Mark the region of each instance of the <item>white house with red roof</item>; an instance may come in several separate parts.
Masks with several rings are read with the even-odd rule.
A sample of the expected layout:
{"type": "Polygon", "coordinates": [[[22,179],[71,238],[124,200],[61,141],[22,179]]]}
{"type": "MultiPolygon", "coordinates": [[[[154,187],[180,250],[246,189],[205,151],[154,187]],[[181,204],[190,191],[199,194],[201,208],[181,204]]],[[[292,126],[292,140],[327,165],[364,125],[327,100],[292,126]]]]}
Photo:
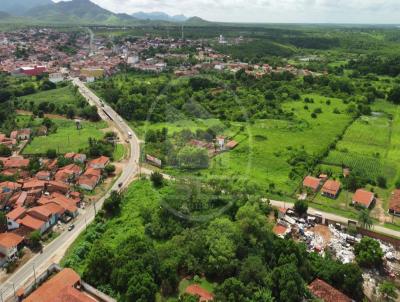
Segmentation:
{"type": "Polygon", "coordinates": [[[22,242],[23,242],[24,238],[16,234],[7,232],[8,233],[0,233],[0,267],[4,265],[6,263],[10,261],[11,261],[17,257],[18,248],[22,242]]]}

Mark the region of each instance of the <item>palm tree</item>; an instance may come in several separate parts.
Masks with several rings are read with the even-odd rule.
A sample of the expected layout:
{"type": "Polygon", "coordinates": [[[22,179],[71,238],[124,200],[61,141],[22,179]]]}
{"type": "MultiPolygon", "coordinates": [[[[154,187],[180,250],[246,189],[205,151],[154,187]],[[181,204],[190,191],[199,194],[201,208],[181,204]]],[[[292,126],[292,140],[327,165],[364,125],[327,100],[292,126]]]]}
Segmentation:
{"type": "Polygon", "coordinates": [[[370,216],[370,211],[366,209],[362,210],[361,210],[358,215],[358,220],[362,228],[363,227],[365,229],[371,229],[373,225],[373,222],[371,217],[370,216]]]}

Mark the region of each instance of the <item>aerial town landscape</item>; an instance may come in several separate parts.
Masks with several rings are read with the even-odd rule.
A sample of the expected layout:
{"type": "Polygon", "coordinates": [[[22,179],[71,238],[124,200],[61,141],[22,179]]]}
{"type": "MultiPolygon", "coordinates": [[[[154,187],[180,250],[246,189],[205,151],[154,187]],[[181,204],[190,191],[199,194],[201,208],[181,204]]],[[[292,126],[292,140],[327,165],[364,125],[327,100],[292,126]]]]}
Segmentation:
{"type": "Polygon", "coordinates": [[[76,0],[66,1],[38,0],[1,0],[0,9],[0,301],[59,302],[173,301],[285,302],[400,301],[400,30],[392,21],[400,17],[392,0],[381,0],[379,15],[363,3],[358,19],[352,19],[357,10],[353,0],[335,9],[321,2],[282,4],[288,15],[272,21],[258,21],[258,11],[273,12],[278,1],[249,3],[239,0],[234,7],[217,0],[204,15],[219,22],[182,15],[201,11],[205,1],[197,0],[170,10],[162,1],[150,1],[145,13],[135,1],[76,0]],[[288,5],[309,5],[309,22],[303,21],[288,5]],[[320,20],[318,9],[331,11],[331,17],[320,20]],[[227,13],[217,17],[222,6],[227,13]],[[251,10],[255,19],[247,19],[251,10]],[[157,12],[163,8],[172,13],[157,12]]]}

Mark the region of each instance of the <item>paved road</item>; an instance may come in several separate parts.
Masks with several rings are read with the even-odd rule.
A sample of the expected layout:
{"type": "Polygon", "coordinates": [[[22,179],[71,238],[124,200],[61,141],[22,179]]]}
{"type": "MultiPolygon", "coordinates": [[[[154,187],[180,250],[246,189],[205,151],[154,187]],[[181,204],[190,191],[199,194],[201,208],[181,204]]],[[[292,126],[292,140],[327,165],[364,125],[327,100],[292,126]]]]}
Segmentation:
{"type": "Polygon", "coordinates": [[[14,286],[17,290],[34,277],[35,272],[38,274],[43,271],[53,262],[52,259],[58,256],[69,247],[78,236],[95,217],[95,212],[102,207],[104,201],[109,195],[112,190],[118,190],[121,183],[123,188],[127,187],[137,174],[139,170],[138,165],[140,153],[139,141],[135,133],[113,109],[107,105],[103,105],[100,99],[92,92],[78,79],[73,79],[74,85],[78,86],[79,90],[89,103],[97,106],[100,114],[103,119],[112,123],[119,131],[119,136],[124,140],[129,141],[130,149],[129,157],[120,176],[108,193],[96,203],[93,207],[89,206],[81,215],[79,215],[74,223],[75,227],[72,231],[63,233],[44,248],[42,253],[36,255],[20,268],[11,276],[5,282],[0,285],[0,302],[13,296],[14,292],[14,286]],[[132,138],[129,138],[129,132],[132,138]]]}
{"type": "MultiPolygon", "coordinates": [[[[313,214],[311,215],[317,214],[315,213],[320,214],[325,218],[339,222],[345,224],[347,224],[350,219],[349,219],[345,217],[330,213],[321,211],[317,209],[312,208],[308,208],[308,213],[313,214]]],[[[400,232],[395,230],[389,229],[378,225],[374,225],[372,229],[373,230],[380,233],[400,238],[400,232]]],[[[274,206],[284,208],[292,208],[293,204],[291,203],[273,200],[270,200],[270,203],[274,206]]]]}

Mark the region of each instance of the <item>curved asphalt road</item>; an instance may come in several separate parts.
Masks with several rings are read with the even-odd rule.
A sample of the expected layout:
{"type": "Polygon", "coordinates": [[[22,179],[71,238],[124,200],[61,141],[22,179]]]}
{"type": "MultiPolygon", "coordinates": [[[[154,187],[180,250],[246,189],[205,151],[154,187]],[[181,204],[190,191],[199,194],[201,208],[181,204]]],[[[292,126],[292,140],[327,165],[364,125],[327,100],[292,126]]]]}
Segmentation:
{"type": "Polygon", "coordinates": [[[66,231],[46,246],[44,248],[42,253],[36,255],[20,268],[3,283],[0,286],[0,302],[5,301],[14,296],[14,287],[17,291],[21,287],[25,285],[28,280],[32,280],[35,274],[39,274],[47,268],[51,263],[52,258],[58,255],[72,244],[81,232],[85,230],[87,224],[93,221],[97,210],[101,208],[105,200],[113,190],[120,190],[119,184],[122,184],[122,188],[126,188],[133,179],[138,173],[139,169],[138,165],[140,153],[140,148],[139,141],[136,135],[126,122],[110,107],[105,104],[103,106],[101,100],[78,79],[72,79],[73,84],[78,87],[80,92],[87,100],[91,104],[97,106],[100,116],[105,120],[112,123],[118,129],[120,137],[129,142],[130,150],[128,162],[124,166],[122,173],[113,186],[106,195],[96,202],[95,206],[90,206],[86,208],[85,212],[79,215],[74,222],[75,228],[71,231],[66,231]],[[129,139],[129,131],[133,137],[129,139]]]}

